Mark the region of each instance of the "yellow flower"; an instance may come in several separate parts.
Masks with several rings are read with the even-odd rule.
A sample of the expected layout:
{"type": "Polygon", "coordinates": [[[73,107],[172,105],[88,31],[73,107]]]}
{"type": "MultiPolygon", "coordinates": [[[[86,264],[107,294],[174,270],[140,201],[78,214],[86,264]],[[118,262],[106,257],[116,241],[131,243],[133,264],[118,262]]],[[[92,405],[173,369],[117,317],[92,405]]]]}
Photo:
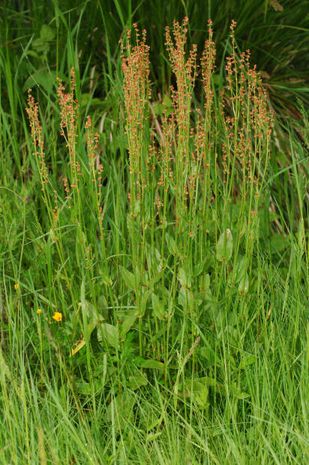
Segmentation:
{"type": "Polygon", "coordinates": [[[39,307],[36,311],[37,315],[41,315],[43,312],[44,311],[40,308],[39,307]]]}
{"type": "Polygon", "coordinates": [[[52,317],[55,321],[60,322],[62,321],[62,318],[63,316],[61,312],[56,311],[53,315],[53,317],[52,317]]]}
{"type": "Polygon", "coordinates": [[[20,286],[18,282],[17,281],[14,285],[14,289],[17,290],[18,290],[20,286]]]}

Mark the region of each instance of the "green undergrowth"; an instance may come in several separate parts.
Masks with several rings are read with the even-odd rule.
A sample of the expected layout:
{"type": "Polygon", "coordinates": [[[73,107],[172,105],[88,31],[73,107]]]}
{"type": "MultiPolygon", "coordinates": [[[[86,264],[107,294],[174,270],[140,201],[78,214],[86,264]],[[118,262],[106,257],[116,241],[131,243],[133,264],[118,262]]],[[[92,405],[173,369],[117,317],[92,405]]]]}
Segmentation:
{"type": "MultiPolygon", "coordinates": [[[[227,59],[218,78],[212,24],[208,22],[204,51],[187,46],[187,19],[167,31],[165,53],[173,86],[157,92],[157,84],[153,84],[148,44],[136,27],[124,39],[121,54],[109,62],[108,89],[105,99],[96,98],[90,67],[80,72],[74,41],[68,39],[65,59],[59,54],[57,72],[51,69],[37,88],[30,79],[21,90],[16,84],[18,68],[11,69],[13,58],[1,50],[1,60],[0,143],[1,156],[0,215],[0,337],[0,463],[6,464],[236,464],[306,464],[309,458],[308,411],[308,295],[309,287],[307,118],[300,101],[301,123],[277,122],[269,91],[252,65],[248,53],[242,54],[235,38],[235,23],[227,35],[227,59]],[[28,88],[33,88],[25,111],[28,88]]],[[[53,31],[43,27],[40,41],[30,47],[46,65],[53,31]]]]}

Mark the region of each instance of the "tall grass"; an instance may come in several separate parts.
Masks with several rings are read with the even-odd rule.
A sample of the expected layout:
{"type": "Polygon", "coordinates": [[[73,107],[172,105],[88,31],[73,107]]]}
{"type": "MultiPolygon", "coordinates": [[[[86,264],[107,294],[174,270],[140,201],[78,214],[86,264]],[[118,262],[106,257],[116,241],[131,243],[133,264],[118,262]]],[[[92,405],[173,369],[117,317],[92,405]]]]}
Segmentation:
{"type": "MultiPolygon", "coordinates": [[[[284,165],[278,167],[281,153],[276,144],[274,116],[260,75],[250,60],[250,53],[239,51],[235,38],[236,22],[232,22],[227,40],[229,53],[224,66],[224,81],[218,84],[213,26],[210,20],[204,50],[188,45],[188,18],[165,30],[166,54],[169,58],[172,87],[152,93],[150,54],[145,32],[134,25],[122,42],[122,88],[119,84],[120,62],[113,74],[116,85],[110,98],[120,113],[99,118],[87,116],[92,101],[82,104],[83,79],[73,66],[69,78],[57,79],[57,93],[45,92],[46,107],[29,92],[26,113],[18,110],[23,98],[11,92],[11,107],[1,106],[2,181],[1,186],[1,289],[0,403],[3,414],[0,429],[0,463],[134,464],[305,464],[308,460],[308,330],[306,324],[309,283],[309,266],[306,164],[305,145],[291,132],[284,165]],[[24,127],[25,140],[19,140],[14,120],[24,127]]],[[[78,60],[68,45],[70,65],[78,60]]]]}

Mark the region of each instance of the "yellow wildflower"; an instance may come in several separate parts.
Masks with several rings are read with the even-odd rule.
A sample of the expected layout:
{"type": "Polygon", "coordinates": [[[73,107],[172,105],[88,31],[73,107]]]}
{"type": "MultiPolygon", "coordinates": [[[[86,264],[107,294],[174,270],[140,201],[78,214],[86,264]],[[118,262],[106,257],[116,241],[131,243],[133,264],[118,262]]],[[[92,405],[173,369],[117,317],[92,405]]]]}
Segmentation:
{"type": "Polygon", "coordinates": [[[18,282],[17,281],[14,285],[14,289],[17,290],[18,290],[20,286],[18,282]]]}
{"type": "Polygon", "coordinates": [[[44,311],[40,308],[39,307],[36,311],[37,315],[41,315],[43,312],[44,311]]]}
{"type": "Polygon", "coordinates": [[[52,318],[56,321],[59,322],[63,321],[62,320],[62,318],[63,316],[61,312],[56,311],[56,313],[55,311],[52,318]]]}

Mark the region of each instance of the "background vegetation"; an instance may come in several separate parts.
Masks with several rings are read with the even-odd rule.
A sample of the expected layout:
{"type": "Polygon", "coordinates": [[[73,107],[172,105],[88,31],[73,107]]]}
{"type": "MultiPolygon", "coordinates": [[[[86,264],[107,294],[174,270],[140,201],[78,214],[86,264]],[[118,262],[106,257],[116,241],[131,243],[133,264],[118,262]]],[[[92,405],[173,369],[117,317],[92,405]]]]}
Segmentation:
{"type": "Polygon", "coordinates": [[[308,413],[308,304],[309,284],[308,211],[308,29],[308,1],[202,1],[137,2],[119,1],[57,2],[3,1],[0,8],[0,171],[0,261],[1,269],[0,292],[0,464],[78,464],[306,464],[309,458],[308,413]],[[147,28],[147,39],[136,38],[136,21],[140,30],[147,28]]]}

